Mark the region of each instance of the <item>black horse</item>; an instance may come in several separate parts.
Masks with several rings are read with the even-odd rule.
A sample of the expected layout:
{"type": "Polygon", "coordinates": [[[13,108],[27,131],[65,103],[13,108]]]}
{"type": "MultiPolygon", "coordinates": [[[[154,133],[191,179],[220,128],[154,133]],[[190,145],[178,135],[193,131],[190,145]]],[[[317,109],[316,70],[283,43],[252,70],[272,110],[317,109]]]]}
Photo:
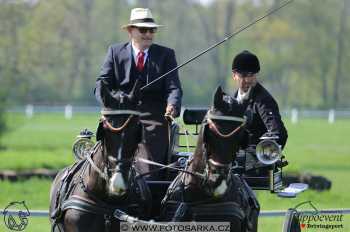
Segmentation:
{"type": "Polygon", "coordinates": [[[247,118],[243,109],[234,99],[224,93],[219,86],[214,96],[214,103],[212,108],[208,112],[202,124],[196,148],[192,157],[189,161],[185,172],[179,174],[169,187],[166,195],[162,202],[163,207],[162,210],[164,216],[163,220],[168,221],[205,221],[209,222],[218,221],[231,223],[231,231],[257,231],[257,219],[259,212],[259,205],[254,194],[250,188],[239,175],[235,175],[232,171],[232,165],[235,159],[235,155],[238,150],[244,134],[244,126],[247,122],[247,118]]]}
{"type": "Polygon", "coordinates": [[[50,208],[50,214],[52,227],[52,231],[119,231],[119,223],[113,216],[114,209],[119,209],[136,216],[140,218],[146,218],[150,211],[150,206],[151,199],[150,192],[145,182],[142,178],[135,178],[137,174],[133,165],[134,156],[140,145],[142,133],[142,126],[139,119],[140,114],[137,110],[139,90],[139,85],[136,83],[132,90],[128,95],[120,92],[111,92],[103,83],[101,89],[101,94],[104,107],[110,108],[102,111],[102,115],[97,134],[97,142],[91,153],[86,158],[63,170],[57,175],[52,185],[50,197],[51,201],[50,208]]]}

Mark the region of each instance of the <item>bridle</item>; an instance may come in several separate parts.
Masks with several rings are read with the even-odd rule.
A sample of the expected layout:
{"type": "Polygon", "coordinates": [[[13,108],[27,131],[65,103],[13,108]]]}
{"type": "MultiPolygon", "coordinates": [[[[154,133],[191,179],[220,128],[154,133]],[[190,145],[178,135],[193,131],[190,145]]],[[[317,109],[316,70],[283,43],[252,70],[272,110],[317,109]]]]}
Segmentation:
{"type": "MultiPolygon", "coordinates": [[[[206,119],[204,123],[207,124],[205,127],[208,126],[209,130],[213,132],[214,134],[220,138],[229,138],[234,135],[241,129],[244,127],[247,121],[247,117],[245,116],[241,117],[231,116],[215,115],[212,110],[209,110],[206,116],[206,119]],[[222,133],[218,128],[214,120],[230,121],[235,122],[241,122],[241,124],[230,132],[226,134],[222,133]]],[[[203,149],[207,160],[205,170],[205,174],[208,178],[211,173],[211,170],[216,170],[218,171],[218,175],[223,175],[231,168],[232,164],[230,163],[225,164],[214,160],[214,159],[210,158],[210,154],[209,154],[207,146],[207,142],[203,143],[203,149]]],[[[202,135],[204,138],[205,129],[203,131],[203,135],[202,135]]]]}
{"type": "Polygon", "coordinates": [[[212,112],[212,110],[209,110],[207,114],[207,119],[206,119],[210,130],[214,132],[217,135],[222,138],[228,138],[232,136],[236,133],[245,125],[247,120],[246,116],[243,117],[229,116],[214,115],[212,112]],[[213,120],[221,120],[232,121],[241,122],[241,125],[236,128],[229,133],[225,134],[222,134],[213,120]]]}
{"type": "MultiPolygon", "coordinates": [[[[247,117],[245,116],[241,117],[231,116],[215,115],[212,110],[209,110],[206,116],[206,122],[204,122],[212,132],[216,135],[221,138],[225,138],[225,139],[230,137],[237,133],[238,131],[244,127],[247,121],[247,117]],[[241,122],[241,124],[230,132],[226,134],[223,134],[218,128],[216,124],[213,120],[220,120],[236,122],[241,122]]],[[[205,154],[207,155],[208,160],[212,166],[222,167],[226,167],[230,165],[232,164],[223,164],[219,162],[213,160],[209,158],[209,154],[205,154]]],[[[204,138],[205,129],[203,131],[203,135],[202,135],[204,138]]],[[[205,147],[205,152],[207,153],[207,149],[205,147]]]]}
{"type": "MultiPolygon", "coordinates": [[[[138,111],[130,110],[102,110],[101,113],[101,121],[103,124],[104,128],[109,130],[114,133],[121,133],[128,125],[133,117],[139,117],[145,115],[145,113],[142,113],[138,111]],[[129,116],[125,122],[119,127],[114,127],[110,124],[105,116],[107,115],[129,115],[129,116]]],[[[91,168],[95,170],[99,175],[102,179],[103,178],[107,183],[109,179],[108,174],[108,169],[106,166],[103,171],[98,167],[97,167],[92,158],[92,155],[95,153],[96,149],[90,153],[87,157],[87,160],[90,164],[91,168]]],[[[131,163],[133,162],[133,158],[129,158],[131,159],[125,159],[115,160],[116,163],[131,163]]],[[[108,162],[106,162],[108,167],[108,162]]],[[[100,145],[101,147],[101,143],[99,143],[100,145]]]]}
{"type": "Polygon", "coordinates": [[[101,113],[101,121],[103,124],[104,128],[108,129],[112,132],[115,133],[119,133],[125,129],[133,117],[138,116],[142,116],[145,114],[138,111],[128,110],[102,110],[101,113]],[[128,119],[122,124],[122,126],[116,128],[111,125],[106,118],[105,115],[129,115],[128,119]]]}
{"type": "MultiPolygon", "coordinates": [[[[99,177],[104,180],[109,185],[113,180],[114,174],[121,171],[118,165],[125,163],[132,163],[134,157],[127,159],[118,159],[112,160],[117,163],[113,177],[108,176],[110,169],[108,169],[110,162],[108,162],[110,157],[106,156],[105,164],[103,170],[96,165],[93,159],[93,155],[97,153],[100,148],[103,160],[105,156],[103,148],[104,148],[102,141],[98,141],[92,150],[87,154],[86,158],[87,162],[83,161],[82,164],[82,170],[79,175],[78,180],[81,188],[88,196],[86,197],[73,194],[71,197],[64,201],[62,208],[63,211],[69,209],[77,209],[86,212],[104,216],[106,231],[110,229],[112,215],[116,208],[108,202],[106,202],[98,195],[88,187],[85,181],[85,177],[87,176],[86,171],[89,167],[96,172],[99,177]]],[[[101,110],[103,127],[114,133],[122,133],[127,127],[133,117],[139,117],[144,114],[137,111],[129,110],[101,110]],[[128,119],[119,127],[115,128],[109,123],[105,117],[105,115],[128,115],[128,119]]],[[[128,180],[132,180],[135,175],[135,171],[130,167],[127,176],[128,174],[128,180]]],[[[119,192],[114,193],[109,191],[108,194],[124,197],[126,191],[121,193],[119,192]]],[[[133,183],[127,182],[128,188],[133,185],[133,183]]],[[[121,206],[123,210],[123,205],[121,206]]]]}

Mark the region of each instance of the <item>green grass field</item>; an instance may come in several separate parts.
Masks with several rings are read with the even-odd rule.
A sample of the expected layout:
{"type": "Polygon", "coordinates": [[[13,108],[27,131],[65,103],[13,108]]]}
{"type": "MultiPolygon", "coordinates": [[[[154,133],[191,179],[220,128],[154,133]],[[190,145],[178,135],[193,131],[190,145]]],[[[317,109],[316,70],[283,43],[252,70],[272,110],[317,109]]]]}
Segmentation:
{"type": "MultiPolygon", "coordinates": [[[[350,188],[346,180],[350,174],[350,146],[348,142],[350,127],[350,120],[339,120],[332,124],[328,124],[326,120],[301,120],[299,124],[286,123],[289,134],[288,142],[284,152],[290,164],[284,170],[289,171],[306,171],[329,178],[332,182],[332,190],[325,192],[308,191],[293,199],[282,199],[268,192],[257,192],[262,210],[285,210],[294,206],[303,201],[310,200],[320,209],[341,208],[350,208],[350,188]]],[[[65,120],[62,114],[36,114],[30,120],[20,115],[8,114],[7,119],[9,130],[5,133],[0,142],[5,148],[0,151],[0,170],[9,169],[21,170],[37,168],[50,168],[59,169],[72,163],[74,159],[71,150],[72,144],[80,130],[84,128],[95,130],[98,119],[98,114],[76,115],[70,120],[65,120]]],[[[12,183],[5,181],[0,182],[0,208],[4,209],[9,202],[25,200],[30,209],[48,209],[49,201],[49,191],[51,182],[48,180],[34,179],[12,183]]],[[[281,231],[283,218],[261,218],[259,224],[259,231],[266,232],[281,231]]],[[[30,218],[29,226],[24,231],[49,231],[48,218],[30,218]]],[[[339,231],[350,231],[350,216],[344,216],[344,223],[345,229],[339,231]]],[[[0,231],[8,231],[1,220],[0,222],[0,231]]],[[[305,231],[321,231],[323,230],[309,229],[305,231]]]]}

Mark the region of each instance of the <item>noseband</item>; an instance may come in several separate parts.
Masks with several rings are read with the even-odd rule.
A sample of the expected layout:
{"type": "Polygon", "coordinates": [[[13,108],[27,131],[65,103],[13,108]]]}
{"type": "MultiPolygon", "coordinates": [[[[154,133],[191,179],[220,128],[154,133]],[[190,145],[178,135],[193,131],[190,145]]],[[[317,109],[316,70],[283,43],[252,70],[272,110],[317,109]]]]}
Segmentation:
{"type": "MultiPolygon", "coordinates": [[[[119,133],[123,131],[127,126],[130,122],[133,117],[136,116],[142,116],[146,114],[138,111],[128,110],[102,110],[101,113],[102,114],[101,121],[103,122],[104,128],[108,129],[112,132],[115,133],[119,133]],[[123,125],[117,128],[112,126],[105,117],[107,115],[129,115],[128,119],[123,123],[123,125]]],[[[91,166],[99,175],[102,178],[106,181],[108,181],[108,171],[106,167],[103,171],[101,169],[97,167],[92,159],[92,154],[93,156],[94,152],[90,152],[92,153],[86,157],[91,166]]],[[[116,160],[117,163],[125,163],[132,162],[132,158],[127,160],[116,160]]]]}

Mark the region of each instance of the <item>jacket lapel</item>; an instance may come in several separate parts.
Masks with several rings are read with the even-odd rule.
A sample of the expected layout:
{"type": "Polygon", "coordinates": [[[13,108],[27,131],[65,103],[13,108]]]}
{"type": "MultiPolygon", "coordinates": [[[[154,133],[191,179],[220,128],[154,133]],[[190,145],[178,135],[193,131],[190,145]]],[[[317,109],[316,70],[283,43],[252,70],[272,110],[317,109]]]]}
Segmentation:
{"type": "Polygon", "coordinates": [[[148,59],[149,65],[149,71],[148,69],[149,77],[149,81],[151,81],[159,77],[154,75],[156,75],[156,73],[160,73],[159,67],[158,63],[159,64],[162,62],[158,61],[159,57],[158,57],[156,52],[154,51],[155,49],[154,45],[151,45],[149,49],[148,59]]]}
{"type": "Polygon", "coordinates": [[[130,42],[123,48],[120,53],[120,57],[119,57],[123,64],[124,64],[125,76],[126,81],[129,82],[130,80],[130,73],[132,61],[131,47],[131,43],[130,42]]]}

